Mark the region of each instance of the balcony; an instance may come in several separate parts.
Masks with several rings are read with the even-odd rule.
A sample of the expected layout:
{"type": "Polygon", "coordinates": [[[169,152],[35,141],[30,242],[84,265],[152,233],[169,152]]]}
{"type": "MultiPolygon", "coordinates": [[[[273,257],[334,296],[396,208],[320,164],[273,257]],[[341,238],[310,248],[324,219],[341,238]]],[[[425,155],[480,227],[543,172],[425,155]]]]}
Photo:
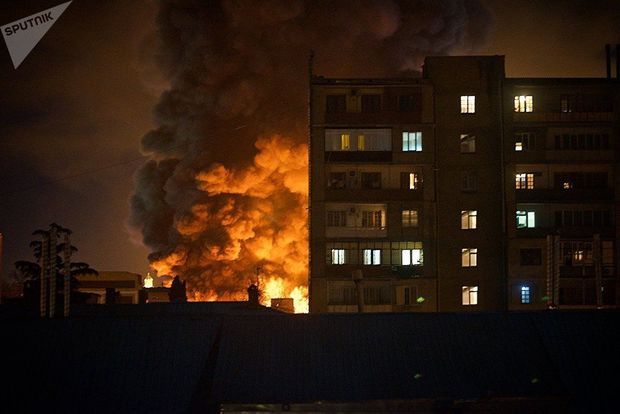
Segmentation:
{"type": "Polygon", "coordinates": [[[392,151],[325,151],[325,162],[392,162],[392,151]]]}
{"type": "Polygon", "coordinates": [[[419,201],[423,199],[423,189],[414,190],[394,189],[359,189],[328,189],[325,193],[325,200],[332,202],[379,202],[408,200],[415,201],[419,201]]]}
{"type": "Polygon", "coordinates": [[[560,189],[547,189],[515,190],[516,203],[529,203],[533,202],[540,203],[562,203],[569,202],[588,203],[598,201],[613,201],[615,197],[614,188],[594,189],[572,189],[568,190],[560,189]]]}
{"type": "Polygon", "coordinates": [[[358,238],[378,238],[387,237],[387,227],[326,227],[325,236],[328,238],[345,238],[349,237],[358,238]]]}
{"type": "Polygon", "coordinates": [[[525,122],[613,122],[613,112],[533,112],[523,113],[515,112],[513,119],[514,123],[525,122]]]}
{"type": "Polygon", "coordinates": [[[421,111],[407,112],[394,111],[384,110],[385,111],[373,112],[352,112],[330,113],[325,113],[325,123],[328,124],[353,126],[354,125],[377,125],[396,124],[417,123],[421,123],[421,111]]]}

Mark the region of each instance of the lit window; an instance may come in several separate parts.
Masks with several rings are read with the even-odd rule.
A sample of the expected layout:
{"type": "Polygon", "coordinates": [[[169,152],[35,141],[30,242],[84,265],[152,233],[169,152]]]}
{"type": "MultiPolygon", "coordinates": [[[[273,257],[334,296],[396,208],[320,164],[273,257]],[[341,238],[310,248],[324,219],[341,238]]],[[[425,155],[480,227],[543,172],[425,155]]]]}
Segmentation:
{"type": "Polygon", "coordinates": [[[380,265],[381,263],[381,250],[379,249],[364,249],[363,252],[363,264],[366,265],[380,265]]]}
{"type": "Polygon", "coordinates": [[[516,218],[517,228],[535,228],[535,212],[531,211],[516,211],[516,218]]]}
{"type": "Polygon", "coordinates": [[[514,111],[517,112],[533,112],[533,97],[531,96],[515,96],[514,99],[514,111]]]}
{"type": "Polygon", "coordinates": [[[462,248],[462,267],[476,267],[477,265],[477,248],[462,248]]]}
{"type": "Polygon", "coordinates": [[[476,149],[476,137],[473,135],[465,134],[461,134],[460,137],[460,149],[461,153],[475,153],[476,149]]]}
{"type": "Polygon", "coordinates": [[[515,188],[518,189],[534,189],[534,174],[532,173],[517,173],[515,176],[515,188]]]}
{"type": "Polygon", "coordinates": [[[422,151],[422,132],[403,132],[402,151],[414,151],[418,152],[422,151]]]}
{"type": "Polygon", "coordinates": [[[341,150],[349,150],[350,148],[350,135],[348,134],[341,134],[341,150]]]}
{"type": "Polygon", "coordinates": [[[514,135],[515,141],[515,151],[526,151],[534,149],[534,138],[533,134],[529,133],[517,133],[514,135]]]}
{"type": "Polygon", "coordinates": [[[401,264],[405,266],[414,265],[421,265],[423,261],[423,253],[422,249],[405,249],[401,251],[401,264]]]}
{"type": "Polygon", "coordinates": [[[383,227],[382,222],[383,215],[381,210],[376,211],[362,211],[362,227],[367,228],[379,228],[383,227]]]}
{"type": "Polygon", "coordinates": [[[564,181],[562,184],[562,189],[572,189],[573,187],[573,183],[569,181],[564,181]]]}
{"type": "Polygon", "coordinates": [[[465,211],[461,211],[461,229],[476,229],[477,227],[477,210],[469,210],[465,211]]]}
{"type": "Polygon", "coordinates": [[[475,96],[462,96],[460,97],[461,109],[461,113],[475,113],[475,96]]]}
{"type": "Polygon", "coordinates": [[[416,190],[420,189],[421,184],[422,180],[421,174],[417,173],[413,173],[401,172],[401,189],[408,190],[416,190]]]}
{"type": "Polygon", "coordinates": [[[462,304],[465,305],[477,305],[478,303],[478,286],[462,286],[462,304]]]}
{"type": "Polygon", "coordinates": [[[523,304],[527,304],[531,303],[530,288],[529,286],[522,286],[520,290],[520,295],[521,303],[523,304]]]}
{"type": "Polygon", "coordinates": [[[327,218],[326,223],[327,227],[346,227],[346,211],[327,211],[327,218]]]}
{"type": "Polygon", "coordinates": [[[357,145],[357,149],[360,151],[364,151],[365,149],[365,136],[363,135],[358,135],[357,145]]]}
{"type": "Polygon", "coordinates": [[[345,264],[345,249],[333,249],[331,250],[332,264],[345,264]]]}
{"type": "Polygon", "coordinates": [[[418,227],[418,211],[416,210],[402,210],[402,226],[405,227],[418,227]]]}

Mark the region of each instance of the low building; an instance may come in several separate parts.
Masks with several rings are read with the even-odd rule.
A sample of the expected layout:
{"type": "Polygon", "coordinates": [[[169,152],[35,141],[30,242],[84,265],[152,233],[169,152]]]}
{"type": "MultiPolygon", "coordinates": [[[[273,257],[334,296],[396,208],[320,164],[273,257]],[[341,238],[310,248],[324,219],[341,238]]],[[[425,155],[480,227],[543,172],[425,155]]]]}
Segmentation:
{"type": "Polygon", "coordinates": [[[116,303],[135,304],[139,303],[140,294],[139,293],[142,288],[142,275],[136,273],[121,271],[100,271],[98,275],[77,275],[78,285],[77,290],[81,292],[95,294],[99,296],[97,303],[102,304],[106,303],[106,291],[112,289],[117,292],[116,303]]]}

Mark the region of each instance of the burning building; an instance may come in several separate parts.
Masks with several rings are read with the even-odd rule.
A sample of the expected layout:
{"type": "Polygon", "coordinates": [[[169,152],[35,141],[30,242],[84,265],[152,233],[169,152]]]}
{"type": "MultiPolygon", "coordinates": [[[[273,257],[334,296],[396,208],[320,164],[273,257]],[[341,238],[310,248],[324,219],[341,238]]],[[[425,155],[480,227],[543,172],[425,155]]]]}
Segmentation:
{"type": "Polygon", "coordinates": [[[228,1],[169,0],[160,2],[158,21],[156,59],[169,84],[155,109],[156,127],[142,138],[143,151],[152,157],[136,174],[130,226],[142,233],[143,242],[153,251],[148,258],[158,274],[179,275],[188,282],[188,299],[233,300],[245,297],[245,287],[254,279],[255,269],[259,267],[264,304],[271,298],[294,297],[297,311],[307,309],[308,258],[307,195],[307,59],[310,50],[316,50],[315,64],[319,70],[338,76],[382,76],[419,70],[423,56],[430,53],[445,54],[456,47],[467,50],[484,40],[489,20],[488,12],[475,1],[434,2],[426,1],[272,1],[258,2],[228,1]]]}

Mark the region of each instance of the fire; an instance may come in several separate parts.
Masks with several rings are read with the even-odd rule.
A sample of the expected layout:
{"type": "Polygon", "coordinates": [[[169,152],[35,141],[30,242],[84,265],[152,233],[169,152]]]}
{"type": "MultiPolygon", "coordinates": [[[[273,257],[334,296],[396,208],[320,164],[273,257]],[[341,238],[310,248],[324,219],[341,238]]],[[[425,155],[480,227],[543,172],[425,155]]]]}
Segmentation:
{"type": "Polygon", "coordinates": [[[232,169],[218,163],[196,175],[197,188],[209,196],[190,207],[188,212],[175,218],[174,227],[181,238],[174,251],[151,260],[151,266],[160,274],[178,274],[188,281],[188,298],[195,301],[210,300],[245,300],[247,287],[256,281],[257,268],[263,304],[268,305],[272,298],[293,297],[296,312],[308,312],[307,267],[308,256],[307,211],[308,194],[307,183],[307,145],[295,144],[292,139],[278,135],[259,138],[255,145],[258,150],[253,163],[246,168],[232,169]]]}

